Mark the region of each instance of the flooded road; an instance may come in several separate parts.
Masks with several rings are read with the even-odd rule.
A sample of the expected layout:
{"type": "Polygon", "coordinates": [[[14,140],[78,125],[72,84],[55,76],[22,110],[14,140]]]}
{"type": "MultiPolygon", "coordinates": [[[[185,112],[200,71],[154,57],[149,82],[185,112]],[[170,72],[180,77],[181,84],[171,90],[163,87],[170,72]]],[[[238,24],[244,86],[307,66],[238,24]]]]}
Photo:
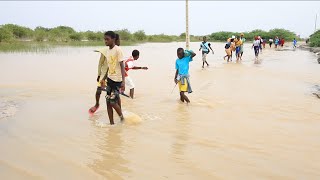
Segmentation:
{"type": "MultiPolygon", "coordinates": [[[[58,48],[46,53],[4,53],[0,54],[0,173],[1,179],[130,179],[320,179],[320,100],[312,94],[313,88],[320,84],[320,68],[313,53],[299,50],[277,51],[267,48],[261,55],[262,64],[254,64],[254,54],[249,44],[246,45],[242,64],[223,62],[224,50],[222,43],[212,43],[216,54],[207,56],[210,67],[202,70],[201,54],[199,52],[190,66],[191,81],[194,92],[188,96],[192,103],[188,106],[179,102],[178,88],[171,94],[174,85],[173,80],[175,69],[176,49],[185,45],[181,43],[148,43],[137,46],[121,47],[126,55],[130,55],[133,49],[138,49],[141,53],[136,65],[149,67],[148,71],[137,70],[129,72],[136,84],[134,100],[122,97],[126,122],[121,124],[117,117],[115,126],[107,125],[108,120],[104,97],[100,98],[101,107],[93,117],[89,117],[87,111],[94,103],[97,68],[99,54],[93,52],[94,47],[76,48],[58,48]]],[[[191,49],[198,50],[200,43],[191,43],[191,49]]]]}

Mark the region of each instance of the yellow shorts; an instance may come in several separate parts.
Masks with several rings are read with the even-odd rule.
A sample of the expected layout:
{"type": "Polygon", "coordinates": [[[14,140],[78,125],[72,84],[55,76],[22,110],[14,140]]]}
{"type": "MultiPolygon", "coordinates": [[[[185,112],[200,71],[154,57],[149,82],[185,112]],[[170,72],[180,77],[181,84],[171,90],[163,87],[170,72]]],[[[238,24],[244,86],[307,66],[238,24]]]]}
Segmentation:
{"type": "Polygon", "coordinates": [[[183,85],[181,83],[181,79],[178,83],[180,92],[188,92],[188,85],[186,77],[184,82],[186,83],[183,85]]]}

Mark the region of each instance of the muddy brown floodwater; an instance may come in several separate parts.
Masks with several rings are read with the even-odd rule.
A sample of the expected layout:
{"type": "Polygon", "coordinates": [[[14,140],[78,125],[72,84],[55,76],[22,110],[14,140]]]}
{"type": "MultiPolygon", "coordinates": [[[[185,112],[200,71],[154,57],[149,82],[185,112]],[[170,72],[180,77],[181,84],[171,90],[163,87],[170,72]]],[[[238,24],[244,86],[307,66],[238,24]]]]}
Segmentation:
{"type": "MultiPolygon", "coordinates": [[[[293,51],[288,47],[286,51],[277,51],[267,48],[261,55],[262,64],[253,64],[254,54],[248,43],[245,47],[243,62],[240,64],[223,62],[224,48],[223,43],[213,43],[213,47],[216,51],[214,55],[207,55],[211,67],[202,70],[200,52],[195,58],[190,67],[191,81],[194,92],[188,96],[192,103],[188,106],[179,102],[178,87],[172,93],[176,51],[184,43],[149,43],[136,46],[122,47],[125,54],[129,56],[133,49],[140,49],[141,55],[136,64],[150,67],[147,71],[140,70],[129,72],[136,84],[136,96],[134,100],[122,97],[126,122],[121,124],[116,117],[116,126],[107,125],[108,120],[104,96],[102,96],[100,109],[93,117],[89,117],[87,110],[93,105],[96,86],[96,76],[99,54],[93,52],[94,47],[76,48],[57,48],[45,53],[0,53],[0,60],[0,155],[0,179],[157,179],[320,179],[320,100],[313,95],[314,88],[320,86],[320,68],[313,53],[299,50],[293,51]]],[[[191,48],[196,51],[199,47],[199,43],[192,43],[191,48]]]]}

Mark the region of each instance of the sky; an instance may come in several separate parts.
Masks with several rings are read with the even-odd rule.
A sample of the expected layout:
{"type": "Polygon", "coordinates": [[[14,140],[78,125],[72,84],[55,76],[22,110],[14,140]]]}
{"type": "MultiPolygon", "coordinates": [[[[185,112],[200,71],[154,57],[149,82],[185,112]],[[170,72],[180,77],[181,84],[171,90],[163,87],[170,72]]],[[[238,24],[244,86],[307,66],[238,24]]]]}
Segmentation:
{"type": "MultiPolygon", "coordinates": [[[[62,25],[73,27],[76,31],[83,31],[90,30],[97,31],[116,30],[125,28],[133,32],[139,30],[143,30],[148,34],[163,34],[178,35],[185,32],[185,1],[79,1],[0,1],[0,24],[12,23],[29,27],[34,28],[38,26],[51,27],[62,25]]],[[[269,30],[275,28],[284,28],[290,30],[303,37],[307,37],[314,32],[315,26],[315,17],[318,13],[318,30],[320,27],[320,1],[217,1],[189,1],[189,28],[190,34],[197,35],[205,35],[220,31],[234,31],[241,32],[250,31],[256,29],[269,30]]]]}

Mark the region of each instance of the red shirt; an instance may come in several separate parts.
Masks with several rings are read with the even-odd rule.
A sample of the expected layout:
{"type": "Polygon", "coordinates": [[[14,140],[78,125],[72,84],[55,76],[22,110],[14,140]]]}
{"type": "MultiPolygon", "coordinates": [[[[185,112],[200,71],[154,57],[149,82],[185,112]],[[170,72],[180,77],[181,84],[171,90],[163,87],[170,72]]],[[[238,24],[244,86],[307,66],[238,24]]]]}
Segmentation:
{"type": "Polygon", "coordinates": [[[132,56],[128,58],[125,62],[125,77],[129,76],[128,75],[128,73],[127,72],[134,67],[134,60],[132,56]]]}

